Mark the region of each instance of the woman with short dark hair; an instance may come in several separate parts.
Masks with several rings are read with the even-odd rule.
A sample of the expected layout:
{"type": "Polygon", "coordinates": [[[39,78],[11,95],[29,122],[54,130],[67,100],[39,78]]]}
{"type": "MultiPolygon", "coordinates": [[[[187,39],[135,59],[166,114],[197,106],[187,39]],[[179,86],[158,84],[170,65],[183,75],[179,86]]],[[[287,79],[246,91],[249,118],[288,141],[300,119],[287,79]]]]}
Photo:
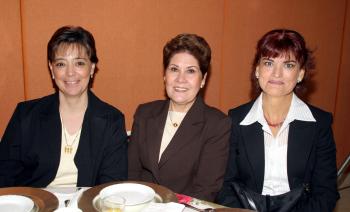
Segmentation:
{"type": "Polygon", "coordinates": [[[127,179],[127,147],[124,117],[120,111],[97,98],[89,89],[89,85],[94,76],[98,59],[96,53],[95,42],[91,33],[81,27],[65,26],[58,29],[51,38],[47,48],[48,65],[57,93],[37,99],[19,103],[7,127],[0,145],[0,187],[17,186],[43,187],[50,186],[61,187],[92,186],[107,182],[127,179]]]}
{"type": "Polygon", "coordinates": [[[164,185],[175,192],[207,200],[213,200],[222,185],[228,154],[228,142],[230,130],[230,122],[227,116],[220,111],[205,104],[199,93],[200,89],[204,87],[210,64],[211,52],[209,45],[202,37],[192,34],[180,34],[168,42],[163,49],[164,78],[165,88],[168,99],[156,101],[140,105],[136,110],[129,147],[129,179],[145,181],[164,185]]]}
{"type": "Polygon", "coordinates": [[[314,62],[311,51],[307,48],[303,37],[296,31],[284,29],[277,29],[266,33],[258,42],[252,68],[252,74],[254,81],[258,86],[256,91],[260,94],[257,99],[229,111],[232,122],[232,126],[229,161],[227,167],[224,184],[217,198],[217,202],[227,206],[254,209],[260,212],[265,211],[309,211],[328,212],[333,210],[338,197],[336,181],[336,150],[331,126],[332,120],[332,114],[305,103],[296,95],[302,87],[307,75],[314,67],[314,62]]]}

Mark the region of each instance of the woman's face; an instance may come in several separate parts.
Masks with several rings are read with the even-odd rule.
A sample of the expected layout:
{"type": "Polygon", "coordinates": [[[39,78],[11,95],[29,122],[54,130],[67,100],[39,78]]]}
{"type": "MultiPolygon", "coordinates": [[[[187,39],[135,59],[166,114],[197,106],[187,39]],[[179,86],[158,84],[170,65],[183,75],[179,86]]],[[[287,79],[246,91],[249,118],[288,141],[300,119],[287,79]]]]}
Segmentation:
{"type": "Polygon", "coordinates": [[[173,109],[180,111],[184,110],[188,110],[195,100],[200,88],[204,86],[206,77],[206,73],[203,77],[198,62],[196,58],[190,54],[185,52],[181,52],[173,55],[165,72],[164,78],[166,91],[168,96],[174,105],[173,109]]]}
{"type": "Polygon", "coordinates": [[[90,78],[93,75],[95,67],[95,64],[91,62],[86,52],[86,49],[83,47],[75,45],[71,45],[67,46],[66,45],[62,46],[59,46],[56,52],[54,61],[49,64],[52,76],[58,88],[60,93],[67,97],[73,97],[80,96],[87,93],[88,86],[90,78]]]}
{"type": "Polygon", "coordinates": [[[303,79],[305,71],[301,69],[293,54],[288,55],[284,55],[279,57],[273,58],[262,57],[257,67],[255,74],[258,80],[260,87],[265,94],[276,97],[291,95],[298,81],[300,81],[303,79]]]}

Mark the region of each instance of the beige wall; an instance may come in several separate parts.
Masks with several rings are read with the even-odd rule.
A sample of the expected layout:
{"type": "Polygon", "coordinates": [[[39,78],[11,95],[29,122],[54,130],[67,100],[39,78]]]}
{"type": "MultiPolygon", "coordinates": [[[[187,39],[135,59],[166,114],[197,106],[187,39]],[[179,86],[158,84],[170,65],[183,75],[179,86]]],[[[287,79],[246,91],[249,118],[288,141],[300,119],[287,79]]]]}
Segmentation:
{"type": "Polygon", "coordinates": [[[213,50],[212,72],[206,90],[205,100],[209,104],[217,107],[226,112],[230,108],[237,106],[249,100],[250,83],[249,78],[250,65],[253,57],[255,44],[258,38],[271,29],[282,27],[295,29],[304,35],[310,48],[315,50],[317,66],[313,80],[315,87],[309,98],[309,102],[334,113],[334,129],[338,150],[338,160],[341,161],[350,150],[350,145],[346,137],[346,122],[350,117],[349,106],[350,71],[349,66],[350,25],[349,0],[308,0],[283,1],[265,0],[146,0],[142,1],[134,0],[62,0],[58,1],[50,0],[0,0],[0,26],[3,30],[0,34],[0,62],[1,66],[0,89],[1,98],[0,109],[0,134],[1,136],[17,102],[21,100],[36,98],[52,93],[53,90],[46,62],[46,45],[53,32],[59,27],[65,25],[82,25],[94,34],[97,44],[100,71],[97,73],[93,90],[99,97],[122,110],[126,114],[127,128],[131,128],[133,114],[138,104],[152,100],[164,98],[162,75],[162,48],[165,42],[179,33],[185,32],[196,33],[206,38],[213,50]]]}

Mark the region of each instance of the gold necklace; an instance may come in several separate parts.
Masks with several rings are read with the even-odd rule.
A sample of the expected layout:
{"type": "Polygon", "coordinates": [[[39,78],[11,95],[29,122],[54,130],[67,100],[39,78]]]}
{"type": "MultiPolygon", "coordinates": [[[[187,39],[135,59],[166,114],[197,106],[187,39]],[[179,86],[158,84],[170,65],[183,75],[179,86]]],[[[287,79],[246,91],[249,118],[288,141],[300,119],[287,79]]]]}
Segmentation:
{"type": "Polygon", "coordinates": [[[80,128],[77,133],[73,140],[74,141],[70,144],[68,144],[67,136],[66,134],[66,130],[64,126],[63,127],[64,136],[65,140],[65,144],[66,144],[64,148],[64,152],[67,154],[71,154],[73,149],[73,146],[76,141],[78,136],[80,135],[81,127],[80,128]]]}
{"type": "Polygon", "coordinates": [[[172,121],[171,115],[171,111],[168,111],[169,120],[170,120],[172,126],[176,128],[177,126],[178,128],[179,124],[175,122],[172,121]]]}

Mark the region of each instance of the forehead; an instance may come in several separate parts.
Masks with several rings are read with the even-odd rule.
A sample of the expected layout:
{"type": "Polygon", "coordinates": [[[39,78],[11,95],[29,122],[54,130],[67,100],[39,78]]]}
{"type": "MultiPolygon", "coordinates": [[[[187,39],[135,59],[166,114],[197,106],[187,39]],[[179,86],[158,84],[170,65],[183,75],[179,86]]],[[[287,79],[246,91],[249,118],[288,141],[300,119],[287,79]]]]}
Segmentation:
{"type": "Polygon", "coordinates": [[[57,48],[55,51],[55,58],[57,57],[72,56],[82,58],[88,58],[87,51],[85,47],[79,44],[75,44],[61,43],[57,48]]]}
{"type": "Polygon", "coordinates": [[[190,65],[194,65],[198,66],[198,60],[191,54],[187,52],[178,52],[180,53],[176,53],[171,57],[170,62],[171,64],[176,63],[181,63],[190,65]]]}
{"type": "Polygon", "coordinates": [[[285,60],[289,61],[291,60],[296,61],[296,59],[295,55],[291,52],[282,52],[278,54],[273,54],[261,55],[260,59],[277,59],[287,61],[285,60]]]}

